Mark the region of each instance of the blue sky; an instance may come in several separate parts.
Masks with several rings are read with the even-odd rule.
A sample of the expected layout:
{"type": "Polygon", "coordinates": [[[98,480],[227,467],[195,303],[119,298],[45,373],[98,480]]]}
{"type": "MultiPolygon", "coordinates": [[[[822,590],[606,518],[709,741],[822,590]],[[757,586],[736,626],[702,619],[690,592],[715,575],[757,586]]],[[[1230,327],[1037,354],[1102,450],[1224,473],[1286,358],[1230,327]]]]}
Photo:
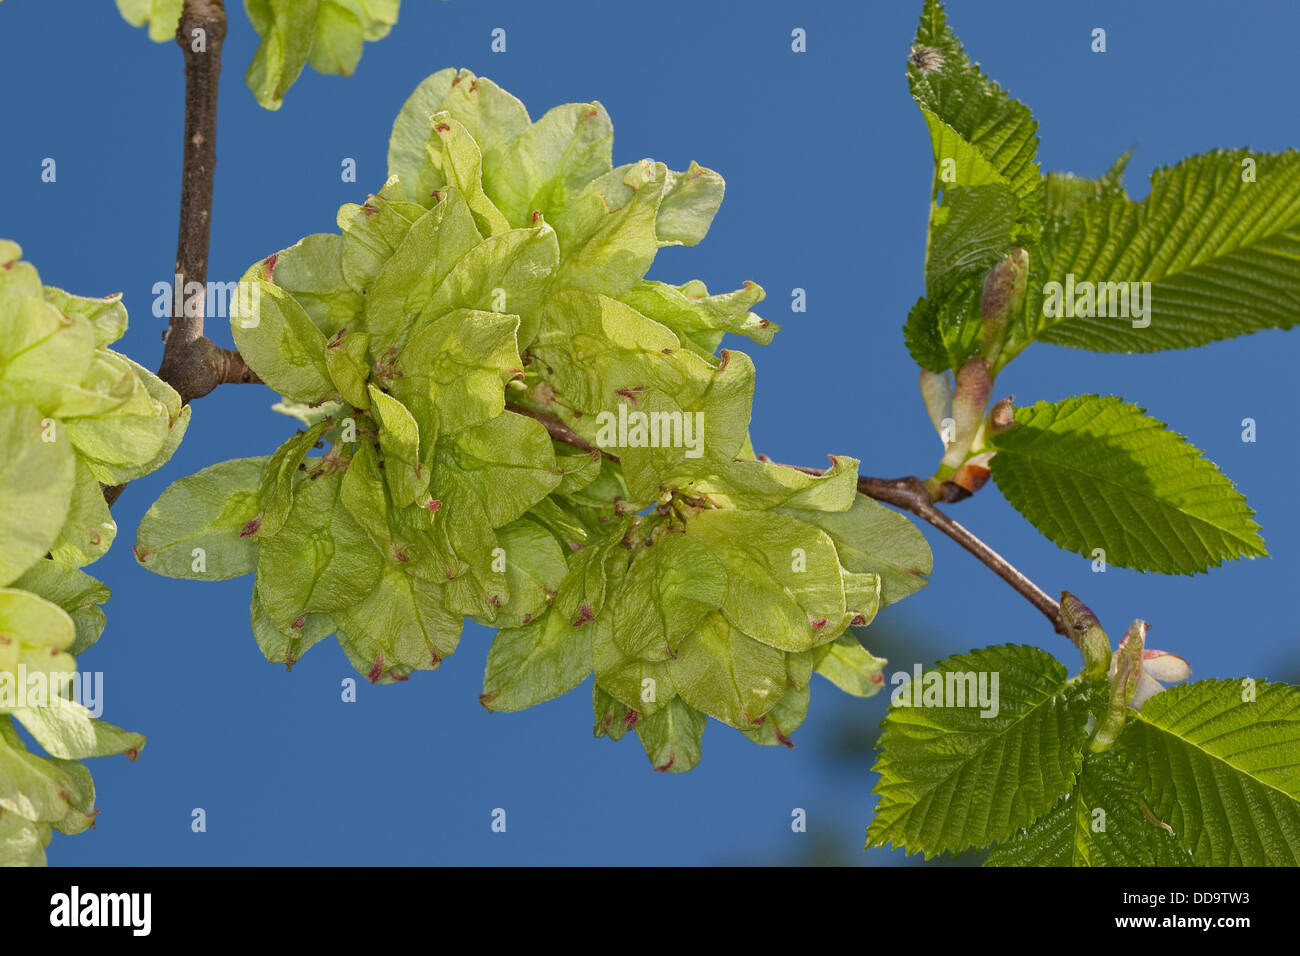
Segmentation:
{"type": "MultiPolygon", "coordinates": [[[[766,350],[745,344],[759,371],[752,435],[757,449],[783,461],[823,464],[827,452],[854,455],[872,475],[929,474],[941,449],[920,402],[900,326],[920,290],[931,159],[923,124],[907,93],[903,66],[920,4],[698,0],[637,3],[405,0],[400,22],[347,80],[305,72],[277,114],[261,110],[241,80],[257,38],[234,2],[222,86],[210,279],[235,280],[249,264],[311,232],[334,230],[335,209],[382,185],[388,133],[396,111],[420,79],[445,66],[469,67],[521,97],[534,117],[560,102],[600,99],[615,121],[615,164],[651,156],[679,169],[695,159],[727,177],[727,200],[701,246],[661,252],[651,277],[731,289],[752,278],[769,292],[760,312],[785,327],[766,350]],[[341,161],[356,159],[359,183],[341,183],[341,161]],[[489,52],[492,28],[506,29],[507,52],[489,52]],[[793,288],[806,289],[808,312],[790,313],[793,288]],[[807,30],[807,53],[790,51],[792,28],[807,30]]],[[[184,447],[163,471],[131,485],[115,508],[119,541],[92,570],[114,589],[106,634],[79,666],[106,673],[106,719],[150,736],[140,761],[92,760],[102,813],[96,831],[52,843],[52,864],[653,864],[825,860],[884,865],[906,862],[898,852],[860,850],[871,805],[870,742],[887,701],[848,699],[820,680],[795,750],[759,747],[711,723],[701,766],[688,775],[655,775],[632,736],[617,744],[591,738],[590,684],[522,715],[490,715],[477,704],[490,632],[470,624],[458,652],[439,670],[340,702],[340,680],[355,674],[333,640],[315,647],[290,674],[264,661],[247,626],[251,577],[213,585],[156,578],[137,566],[129,551],[138,519],[168,483],[220,459],[268,453],[293,430],[265,388],[227,387],[198,402],[184,447]],[[792,809],[808,811],[808,833],[791,833],[792,809]],[[206,810],[207,833],[190,832],[192,809],[206,810]],[[507,832],[490,831],[493,809],[506,809],[507,832]]],[[[16,239],[47,282],[86,295],[124,291],[132,328],[117,348],[156,368],[163,321],[151,316],[152,285],[172,277],[180,173],[183,83],[180,51],[127,26],[109,0],[5,0],[0,22],[0,236],[16,239]],[[57,182],[40,182],[43,158],[57,160],[57,182]]],[[[1115,636],[1136,616],[1152,621],[1151,644],[1186,655],[1197,676],[1300,676],[1293,579],[1300,528],[1293,500],[1295,336],[1270,331],[1199,350],[1143,356],[1099,355],[1036,344],[1003,374],[996,389],[1023,404],[1096,391],[1139,403],[1206,451],[1250,498],[1273,557],[1171,579],[1112,568],[1103,574],[1039,536],[990,487],[952,512],[1051,591],[1076,590],[1115,636]],[[1242,418],[1258,421],[1258,442],[1241,442],[1242,418]]],[[[1038,114],[1043,167],[1097,175],[1128,147],[1138,148],[1125,182],[1141,198],[1151,169],[1218,146],[1279,150],[1300,144],[1293,48],[1300,12],[1295,3],[952,0],[949,16],[973,57],[1038,114]],[[1107,29],[1108,52],[1090,53],[1091,29],[1107,29]]],[[[1030,606],[952,543],[927,530],[937,559],[933,583],[872,626],[892,671],[989,643],[1042,645],[1073,666],[1072,651],[1030,606]]],[[[216,321],[209,333],[228,346],[229,329],[216,321]]]]}

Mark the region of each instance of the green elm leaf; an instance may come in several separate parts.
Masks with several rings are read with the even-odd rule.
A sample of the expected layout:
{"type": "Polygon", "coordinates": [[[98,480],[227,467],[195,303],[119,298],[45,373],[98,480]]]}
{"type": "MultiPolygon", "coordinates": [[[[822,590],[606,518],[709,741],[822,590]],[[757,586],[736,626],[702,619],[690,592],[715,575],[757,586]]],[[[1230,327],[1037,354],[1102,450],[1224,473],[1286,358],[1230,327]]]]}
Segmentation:
{"type": "Polygon", "coordinates": [[[253,589],[250,607],[251,628],[257,642],[269,663],[284,663],[289,670],[313,646],[332,632],[335,626],[332,616],[322,613],[310,613],[282,628],[272,622],[262,607],[257,591],[253,589]]]}
{"type": "Polygon", "coordinates": [[[288,520],[276,535],[261,542],[257,550],[257,590],[267,617],[278,627],[286,627],[310,611],[340,611],[354,605],[373,589],[383,562],[366,534],[339,499],[341,476],[327,471],[314,481],[305,481],[296,495],[288,520]]]}
{"type": "Polygon", "coordinates": [[[1016,196],[1007,186],[994,184],[949,190],[942,205],[934,208],[926,264],[927,299],[909,314],[905,335],[918,363],[935,371],[959,368],[969,359],[982,353],[984,333],[981,305],[985,276],[1017,240],[1016,196]],[[929,353],[934,342],[941,343],[944,359],[932,363],[929,353]]]}
{"type": "Polygon", "coordinates": [[[518,99],[485,77],[477,77],[468,70],[443,69],[424,80],[409,97],[395,120],[388,149],[388,171],[390,176],[397,176],[406,189],[408,199],[429,205],[428,198],[441,176],[432,166],[425,147],[433,132],[433,115],[446,110],[468,130],[480,150],[485,167],[495,167],[503,150],[531,125],[526,109],[518,99]]]}
{"type": "Polygon", "coordinates": [[[78,296],[47,285],[44,289],[44,300],[65,315],[73,316],[90,324],[93,330],[94,345],[98,348],[104,348],[121,338],[126,332],[128,320],[121,293],[101,298],[78,296]]]}
{"type": "Polygon", "coordinates": [[[1150,811],[1134,783],[1131,769],[1119,755],[1113,752],[1086,755],[1075,788],[1043,816],[1009,840],[994,847],[984,865],[991,866],[1111,866],[1137,867],[1194,865],[1189,852],[1180,846],[1177,838],[1146,817],[1150,811]]]}
{"type": "Polygon", "coordinates": [[[512,522],[497,531],[497,537],[502,551],[509,599],[498,615],[497,627],[522,627],[544,612],[557,592],[568,571],[565,555],[554,535],[539,524],[526,517],[512,522]]]}
{"type": "Polygon", "coordinates": [[[1197,866],[1295,866],[1300,864],[1300,688],[1245,679],[1202,681],[1169,688],[1144,702],[1140,711],[1131,714],[1115,748],[1133,763],[1135,784],[1150,804],[1152,814],[1171,828],[1181,845],[1188,848],[1197,866]]]}
{"type": "Polygon", "coordinates": [[[426,144],[426,151],[433,166],[440,170],[443,185],[454,187],[466,200],[481,234],[488,236],[508,231],[512,226],[485,194],[482,185],[482,158],[477,144],[466,128],[448,112],[443,111],[432,115],[433,132],[426,144]]]}
{"type": "Polygon", "coordinates": [[[725,334],[731,333],[745,336],[762,345],[769,344],[781,327],[754,314],[750,309],[765,298],[764,289],[752,282],[746,282],[742,289],[712,296],[703,282],[694,280],[680,286],[644,279],[634,283],[617,297],[644,315],[668,327],[679,336],[683,344],[694,347],[707,356],[715,353],[725,334]]]}
{"type": "Polygon", "coordinates": [[[706,723],[705,715],[689,706],[679,698],[674,698],[656,714],[636,721],[634,728],[654,769],[659,772],[687,772],[697,765],[702,755],[702,737],[706,723]]]}
{"type": "Polygon", "coordinates": [[[415,222],[377,273],[365,297],[365,325],[374,340],[376,355],[389,347],[394,355],[406,344],[414,323],[446,276],[481,240],[469,207],[462,195],[454,189],[440,190],[437,203],[415,222]]]}
{"type": "Polygon", "coordinates": [[[702,241],[722,201],[726,184],[719,174],[692,161],[685,172],[668,171],[663,196],[656,219],[656,232],[661,245],[681,245],[692,246],[702,241]]]}
{"type": "Polygon", "coordinates": [[[559,252],[554,230],[546,223],[533,228],[515,229],[492,236],[472,248],[444,275],[423,306],[412,328],[415,334],[444,315],[459,309],[504,313],[520,316],[519,347],[525,348],[537,331],[534,311],[545,295],[559,258],[559,252]]]}
{"type": "Polygon", "coordinates": [[[432,469],[423,462],[432,457],[432,446],[421,456],[418,426],[410,412],[400,401],[379,389],[373,383],[368,386],[372,407],[380,425],[379,440],[385,464],[385,479],[395,506],[404,507],[427,495],[432,469]]]}
{"type": "Polygon", "coordinates": [[[58,539],[67,519],[76,481],[76,460],[72,446],[62,428],[44,418],[36,407],[26,404],[2,404],[0,408],[0,446],[5,450],[0,465],[0,500],[4,500],[4,508],[0,510],[0,584],[8,584],[46,554],[58,539]]]}
{"type": "Polygon", "coordinates": [[[1046,218],[1051,226],[1058,228],[1082,211],[1101,201],[1114,197],[1127,197],[1122,182],[1124,172],[1134,154],[1131,150],[1121,155],[1106,173],[1096,178],[1087,178],[1064,172],[1050,171],[1044,177],[1044,193],[1046,218]]]}
{"type": "Polygon", "coordinates": [[[541,212],[546,220],[555,220],[568,208],[588,183],[611,169],[613,129],[608,114],[600,103],[573,103],[555,107],[518,135],[484,171],[484,190],[512,225],[518,227],[532,224],[534,212],[541,212]]]}
{"type": "Polygon", "coordinates": [[[590,636],[587,630],[554,613],[550,613],[524,627],[499,630],[493,641],[488,657],[480,701],[489,711],[518,711],[561,695],[580,684],[592,670],[592,652],[590,636]]]}
{"type": "Polygon", "coordinates": [[[635,724],[639,718],[637,712],[618,701],[603,690],[597,682],[593,682],[593,707],[594,717],[593,732],[596,737],[607,736],[616,741],[621,739],[635,724]]]}
{"type": "Polygon", "coordinates": [[[561,261],[556,280],[559,285],[615,297],[645,276],[659,247],[656,220],[668,173],[664,164],[644,161],[616,170],[592,182],[560,216],[551,219],[559,236],[561,261]]]}
{"type": "Polygon", "coordinates": [[[345,204],[339,208],[336,221],[345,236],[341,264],[344,277],[356,292],[365,292],[418,220],[426,214],[425,206],[402,199],[403,189],[395,180],[389,179],[377,194],[370,195],[363,205],[345,204]]]}
{"type": "Polygon", "coordinates": [[[881,578],[881,603],[890,604],[920,590],[927,582],[933,566],[933,556],[928,544],[916,525],[905,516],[861,494],[856,494],[850,509],[838,512],[812,511],[802,508],[782,508],[783,512],[815,526],[827,533],[835,543],[840,563],[850,572],[876,574],[881,578]]]}
{"type": "Polygon", "coordinates": [[[222,580],[253,572],[257,566],[257,545],[248,524],[260,513],[259,486],[268,457],[236,459],[220,463],[171,484],[143,516],[137,531],[135,553],[138,561],[146,568],[163,576],[208,580],[222,580]]]}
{"type": "Polygon", "coordinates": [[[89,771],[77,761],[41,757],[29,752],[10,720],[0,717],[0,809],[35,822],[51,824],[65,834],[80,833],[92,826],[94,818],[94,788],[89,771]]]}
{"type": "MultiPolygon", "coordinates": [[[[997,714],[985,718],[978,703],[961,706],[912,706],[914,688],[908,683],[895,688],[878,746],[881,753],[873,769],[881,776],[874,791],[878,796],[874,818],[867,832],[867,846],[895,845],[930,857],[943,852],[954,853],[1007,839],[1048,811],[1072,789],[1080,766],[1086,713],[1078,698],[1067,697],[1067,668],[1039,648],[1003,644],[944,659],[921,680],[948,681],[947,674],[985,674],[991,692],[992,675],[998,675],[997,714]]],[[[955,678],[954,688],[969,689],[969,683],[955,678]]]]}
{"type": "Polygon", "coordinates": [[[943,158],[961,158],[973,150],[986,164],[982,172],[965,169],[958,175],[975,177],[967,181],[974,183],[995,178],[1005,181],[1020,199],[1023,221],[1034,222],[1041,213],[1043,185],[1036,157],[1038,143],[1037,123],[1029,109],[984,75],[977,65],[971,61],[949,25],[941,0],[926,0],[908,62],[908,75],[911,94],[927,119],[934,149],[936,189],[943,185],[939,177],[943,158]],[[969,149],[953,155],[949,152],[953,145],[969,145],[969,149]]]}
{"type": "Polygon", "coordinates": [[[112,593],[105,585],[79,569],[67,566],[48,557],[31,566],[14,584],[15,588],[29,591],[57,605],[65,611],[74,623],[75,639],[67,649],[68,654],[75,656],[82,653],[97,641],[106,623],[106,617],[99,605],[108,601],[112,593]]]}
{"type": "MultiPolygon", "coordinates": [[[[905,344],[911,357],[920,367],[933,372],[941,373],[950,370],[953,360],[949,353],[940,330],[939,304],[928,298],[920,297],[910,310],[903,329],[905,344]]],[[[963,300],[962,306],[967,307],[963,300]]]]}
{"type": "Polygon", "coordinates": [[[1193,574],[1238,557],[1266,556],[1265,547],[1246,501],[1219,469],[1197,449],[1141,409],[1114,396],[1087,395],[1015,410],[1016,426],[994,438],[993,477],[1008,501],[1045,535],[1064,548],[1086,556],[1102,547],[1110,564],[1146,571],[1193,574]]]}
{"type": "Polygon", "coordinates": [[[449,313],[416,334],[395,360],[396,377],[391,381],[391,392],[411,413],[421,428],[421,443],[432,448],[440,435],[480,426],[502,414],[505,409],[504,383],[523,373],[516,338],[518,317],[464,309],[449,313]]]}
{"type": "Polygon", "coordinates": [[[366,409],[369,405],[367,382],[371,370],[366,360],[370,337],[366,332],[348,332],[329,342],[324,352],[325,364],[331,383],[343,399],[359,409],[366,409]]]}
{"type": "Polygon", "coordinates": [[[731,625],[720,611],[705,616],[698,628],[683,642],[670,668],[672,682],[683,702],[731,726],[746,729],[774,707],[786,690],[788,684],[784,652],[753,639],[731,625]]]}
{"type": "Polygon", "coordinates": [[[154,42],[174,41],[183,9],[184,0],[117,0],[118,9],[123,18],[132,26],[139,27],[148,24],[148,36],[154,42]]]}
{"type": "Polygon", "coordinates": [[[985,273],[1004,255],[1014,238],[1016,195],[1006,186],[991,184],[982,186],[950,187],[942,205],[936,208],[931,224],[930,242],[925,268],[927,294],[936,297],[951,288],[962,277],[973,276],[982,280],[985,273]]]}
{"type": "Polygon", "coordinates": [[[1300,271],[1293,267],[1300,250],[1300,151],[1257,153],[1246,150],[1215,150],[1154,171],[1149,196],[1137,204],[1118,191],[1083,206],[1050,236],[1050,263],[1039,281],[1030,283],[1031,313],[1038,339],[1054,344],[1105,352],[1146,352],[1198,346],[1271,328],[1288,329],[1300,322],[1300,271]],[[1092,297],[1066,299],[1064,288],[1046,288],[1049,281],[1065,285],[1072,274],[1077,283],[1090,282],[1097,300],[1110,282],[1124,298],[1103,310],[1092,297]],[[1145,315],[1138,316],[1131,294],[1141,292],[1145,315]],[[1243,175],[1247,162],[1254,173],[1248,180],[1243,175]],[[1134,283],[1150,283],[1149,288],[1133,289],[1134,283]]]}
{"type": "Polygon", "coordinates": [[[241,529],[241,536],[257,535],[260,541],[277,533],[283,526],[291,511],[295,491],[300,483],[300,467],[326,432],[335,426],[333,420],[325,419],[287,439],[266,461],[258,487],[260,506],[259,518],[255,527],[241,529]]]}
{"type": "Polygon", "coordinates": [[[56,411],[67,396],[86,375],[95,354],[95,329],[90,323],[73,316],[64,316],[57,308],[38,297],[20,299],[9,308],[0,308],[0,402],[28,402],[48,413],[56,411]]]}
{"type": "Polygon", "coordinates": [[[804,520],[803,511],[843,512],[853,504],[857,496],[858,460],[850,457],[831,455],[832,467],[823,475],[813,475],[768,461],[732,461],[718,475],[696,482],[694,489],[705,493],[713,500],[731,507],[747,510],[780,509],[804,520]]]}
{"type": "Polygon", "coordinates": [[[457,647],[463,625],[462,617],[446,608],[442,589],[412,578],[401,566],[385,565],[372,591],[362,599],[334,612],[340,643],[359,673],[365,674],[372,684],[404,680],[414,671],[436,669],[457,647]]]}
{"type": "Polygon", "coordinates": [[[739,631],[780,651],[799,652],[831,640],[847,627],[851,619],[846,612],[844,586],[835,546],[828,535],[806,522],[775,513],[708,510],[688,520],[687,533],[710,550],[721,561],[729,581],[721,612],[739,631]]]}
{"type": "Polygon", "coordinates": [[[362,310],[370,307],[370,299],[351,287],[343,273],[342,260],[347,241],[343,235],[318,233],[307,236],[261,263],[259,271],[294,298],[325,336],[331,337],[341,328],[351,327],[362,310]]]}
{"type": "Polygon", "coordinates": [[[869,697],[880,691],[884,685],[882,670],[887,661],[876,657],[866,650],[851,632],[846,632],[832,642],[813,649],[814,670],[844,692],[859,697],[869,697]]]}
{"type": "Polygon", "coordinates": [[[325,362],[326,338],[309,315],[295,299],[276,285],[256,278],[260,265],[251,268],[241,281],[254,283],[257,291],[253,301],[258,304],[251,314],[232,308],[231,323],[232,335],[240,354],[263,382],[289,399],[311,403],[330,396],[334,391],[325,362]]]}

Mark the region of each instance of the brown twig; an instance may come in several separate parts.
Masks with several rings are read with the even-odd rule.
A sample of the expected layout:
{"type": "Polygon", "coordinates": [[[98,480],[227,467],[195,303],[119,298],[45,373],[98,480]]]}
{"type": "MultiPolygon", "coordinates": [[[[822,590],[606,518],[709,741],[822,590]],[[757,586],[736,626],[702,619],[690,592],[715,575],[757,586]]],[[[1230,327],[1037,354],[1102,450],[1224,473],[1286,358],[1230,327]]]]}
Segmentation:
{"type": "Polygon", "coordinates": [[[222,47],[226,34],[226,16],[222,0],[186,0],[175,38],[184,54],[185,83],[185,120],[182,182],[175,277],[180,289],[173,297],[173,313],[164,338],[165,348],[158,374],[178,391],[184,403],[207,394],[226,377],[233,361],[204,335],[205,292],[209,249],[213,189],[216,159],[217,107],[222,47]]]}
{"type": "MultiPolygon", "coordinates": [[[[223,0],[186,0],[175,38],[183,52],[186,83],[182,186],[174,282],[179,284],[173,295],[173,310],[167,330],[163,334],[164,354],[157,374],[177,391],[183,404],[207,394],[220,384],[253,384],[261,381],[236,351],[218,346],[203,334],[213,189],[216,158],[217,102],[222,50],[227,24],[223,0]]],[[[125,488],[125,484],[104,488],[106,501],[112,506],[125,488]]]]}
{"type": "Polygon", "coordinates": [[[892,480],[860,476],[858,484],[859,491],[875,499],[903,509],[923,519],[955,541],[997,574],[1048,618],[1057,633],[1070,636],[1061,616],[1059,603],[980,538],[940,510],[929,497],[920,479],[913,477],[892,480]]]}
{"type": "Polygon", "coordinates": [[[512,402],[507,402],[507,410],[535,419],[543,425],[554,440],[593,454],[598,454],[616,463],[620,461],[618,457],[590,443],[559,418],[547,414],[512,402]]]}
{"type": "MultiPolygon", "coordinates": [[[[1059,603],[1024,574],[972,532],[951,518],[937,507],[920,479],[913,476],[896,479],[886,479],[864,476],[858,479],[858,490],[869,497],[897,507],[921,518],[951,538],[993,571],[1046,616],[1057,632],[1073,639],[1062,620],[1059,603]]],[[[825,470],[800,466],[784,466],[809,474],[823,474],[825,470]]]]}

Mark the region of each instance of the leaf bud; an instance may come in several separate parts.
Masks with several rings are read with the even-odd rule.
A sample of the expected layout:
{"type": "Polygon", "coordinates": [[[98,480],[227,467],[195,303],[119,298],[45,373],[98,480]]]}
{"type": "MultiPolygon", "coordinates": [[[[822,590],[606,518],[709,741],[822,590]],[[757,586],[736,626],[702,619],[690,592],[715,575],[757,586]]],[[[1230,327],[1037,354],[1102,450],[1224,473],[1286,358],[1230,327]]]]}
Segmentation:
{"type": "Polygon", "coordinates": [[[983,353],[990,362],[995,361],[1004,341],[1011,319],[1019,313],[1023,305],[1027,282],[1029,263],[1028,253],[1024,248],[1015,247],[988,272],[983,286],[980,309],[983,326],[983,353]]]}
{"type": "Polygon", "coordinates": [[[951,408],[954,425],[954,439],[949,445],[942,463],[955,469],[965,461],[974,438],[982,423],[992,387],[992,379],[988,363],[984,358],[978,356],[968,360],[957,372],[955,377],[956,383],[952,398],[951,408]]]}
{"type": "Polygon", "coordinates": [[[949,417],[953,387],[949,372],[936,373],[922,367],[920,374],[920,389],[927,412],[936,431],[943,435],[943,421],[949,417]]]}
{"type": "Polygon", "coordinates": [[[1099,753],[1110,749],[1123,729],[1130,700],[1134,697],[1141,677],[1145,635],[1147,628],[1145,621],[1135,620],[1123,638],[1112,660],[1109,671],[1110,685],[1110,694],[1104,714],[1098,722],[1088,743],[1090,752],[1099,753]]]}
{"type": "Polygon", "coordinates": [[[1013,402],[1014,396],[1008,396],[996,402],[989,413],[986,428],[987,432],[992,435],[998,435],[1010,430],[1015,424],[1015,408],[1013,402]]]}
{"type": "Polygon", "coordinates": [[[1071,639],[1079,648],[1083,658],[1085,676],[1092,679],[1106,678],[1112,659],[1112,653],[1108,638],[1094,613],[1074,595],[1067,591],[1062,593],[1060,604],[1062,618],[1071,639]]]}

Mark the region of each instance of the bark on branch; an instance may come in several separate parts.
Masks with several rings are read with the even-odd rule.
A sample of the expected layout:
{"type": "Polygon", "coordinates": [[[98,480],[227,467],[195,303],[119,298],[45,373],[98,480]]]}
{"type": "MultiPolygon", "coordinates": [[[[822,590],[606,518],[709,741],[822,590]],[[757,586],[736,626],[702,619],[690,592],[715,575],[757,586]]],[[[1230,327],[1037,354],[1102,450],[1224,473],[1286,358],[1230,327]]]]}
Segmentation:
{"type": "MultiPolygon", "coordinates": [[[[186,0],[175,38],[184,55],[185,87],[185,123],[181,199],[174,281],[180,284],[172,296],[173,310],[167,330],[163,332],[164,354],[157,374],[176,390],[184,404],[208,394],[219,384],[253,384],[261,381],[236,351],[218,346],[203,334],[213,189],[216,158],[217,102],[222,50],[227,24],[223,0],[186,0]]],[[[125,484],[104,488],[105,498],[110,506],[120,497],[125,484]]]]}
{"type": "Polygon", "coordinates": [[[173,298],[173,314],[164,336],[165,348],[158,375],[178,391],[184,403],[203,396],[224,382],[251,382],[257,379],[238,355],[214,345],[204,334],[205,293],[206,288],[216,150],[218,92],[222,52],[227,26],[223,0],[186,0],[175,38],[184,55],[185,82],[185,122],[182,183],[175,276],[180,288],[173,298]]]}

